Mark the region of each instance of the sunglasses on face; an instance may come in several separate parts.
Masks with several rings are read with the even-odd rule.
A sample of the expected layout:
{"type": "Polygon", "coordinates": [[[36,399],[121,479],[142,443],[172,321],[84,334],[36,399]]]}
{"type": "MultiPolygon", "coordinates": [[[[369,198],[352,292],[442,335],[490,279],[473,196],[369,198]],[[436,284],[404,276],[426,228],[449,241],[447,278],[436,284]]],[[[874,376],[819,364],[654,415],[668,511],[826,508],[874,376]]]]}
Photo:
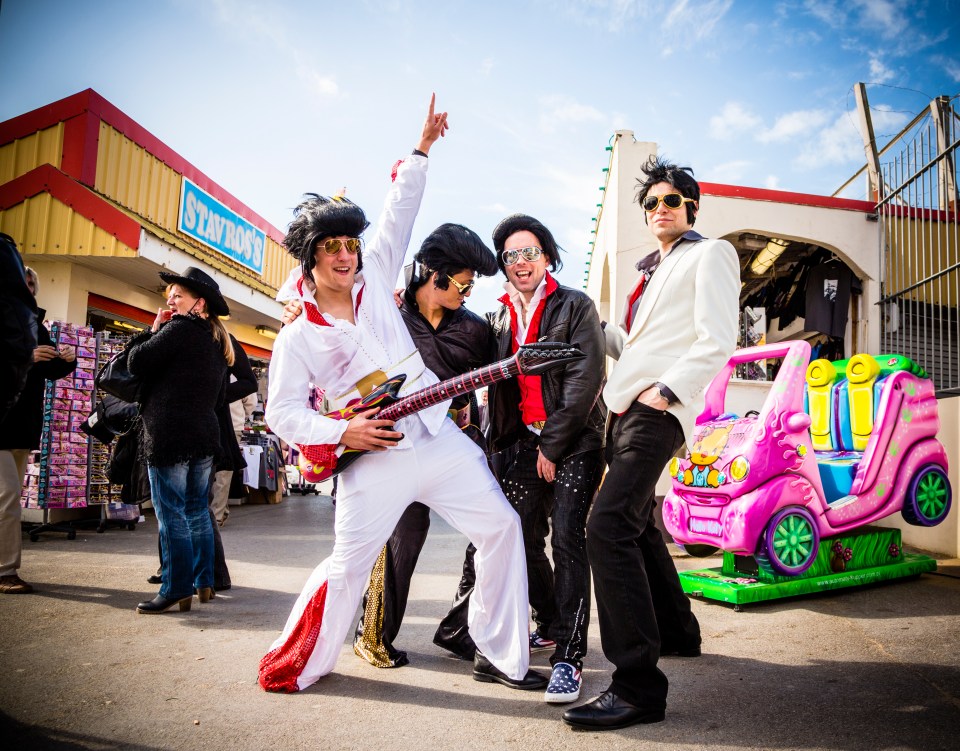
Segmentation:
{"type": "Polygon", "coordinates": [[[451,276],[447,274],[447,278],[456,288],[461,296],[469,293],[475,285],[475,280],[471,280],[466,283],[461,283],[451,276]]]}
{"type": "Polygon", "coordinates": [[[362,247],[362,241],[358,238],[350,238],[344,239],[328,238],[320,244],[325,254],[332,256],[337,255],[340,251],[342,246],[352,255],[356,255],[362,247]]]}
{"type": "Polygon", "coordinates": [[[674,210],[681,208],[684,203],[697,203],[694,199],[687,198],[678,193],[669,193],[659,196],[649,195],[644,198],[641,205],[646,212],[652,212],[657,210],[661,202],[668,208],[674,210]]]}
{"type": "Polygon", "coordinates": [[[542,249],[538,247],[525,247],[516,249],[508,249],[503,251],[501,256],[503,261],[506,266],[510,266],[519,261],[521,255],[526,261],[535,262],[542,256],[542,249]]]}

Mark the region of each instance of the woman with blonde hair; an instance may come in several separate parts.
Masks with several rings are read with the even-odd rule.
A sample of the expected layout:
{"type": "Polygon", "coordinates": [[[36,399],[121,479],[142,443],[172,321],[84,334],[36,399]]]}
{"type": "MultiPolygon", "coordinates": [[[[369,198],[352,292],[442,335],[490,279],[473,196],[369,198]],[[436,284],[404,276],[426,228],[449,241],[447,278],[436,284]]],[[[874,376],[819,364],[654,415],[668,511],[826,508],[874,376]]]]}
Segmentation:
{"type": "Polygon", "coordinates": [[[214,551],[213,532],[208,509],[208,491],[212,464],[220,452],[220,431],[216,410],[224,399],[227,369],[236,360],[232,341],[219,319],[230,312],[216,282],[201,270],[190,266],[182,275],[160,271],[160,276],[166,284],[167,308],[159,310],[151,331],[139,335],[129,344],[129,369],[143,380],[141,411],[143,427],[143,453],[147,461],[152,501],[157,516],[162,554],[162,585],[155,599],[139,603],[137,613],[161,613],[178,604],[181,611],[189,610],[195,590],[202,603],[213,597],[214,574],[213,569],[214,551]]]}

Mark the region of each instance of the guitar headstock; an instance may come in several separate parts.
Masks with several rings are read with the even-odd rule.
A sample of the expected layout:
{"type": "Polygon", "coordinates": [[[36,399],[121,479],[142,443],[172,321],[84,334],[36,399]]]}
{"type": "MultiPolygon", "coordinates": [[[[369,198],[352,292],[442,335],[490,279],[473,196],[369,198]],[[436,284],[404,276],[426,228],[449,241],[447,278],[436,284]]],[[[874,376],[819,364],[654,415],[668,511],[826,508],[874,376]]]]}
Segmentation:
{"type": "Polygon", "coordinates": [[[576,347],[564,342],[538,342],[521,345],[515,356],[521,373],[525,375],[538,375],[552,368],[561,366],[585,358],[584,353],[576,347]]]}

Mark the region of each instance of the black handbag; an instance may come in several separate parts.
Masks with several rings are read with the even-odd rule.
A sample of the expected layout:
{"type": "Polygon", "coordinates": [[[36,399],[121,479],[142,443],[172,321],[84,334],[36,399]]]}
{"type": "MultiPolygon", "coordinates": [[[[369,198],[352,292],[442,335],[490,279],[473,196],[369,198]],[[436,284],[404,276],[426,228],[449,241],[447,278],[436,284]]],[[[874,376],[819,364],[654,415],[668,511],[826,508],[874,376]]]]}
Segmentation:
{"type": "Polygon", "coordinates": [[[116,354],[102,366],[95,379],[96,387],[125,402],[136,403],[141,402],[142,383],[141,378],[130,373],[128,365],[128,356],[129,352],[127,348],[116,354]]]}
{"type": "Polygon", "coordinates": [[[125,402],[107,393],[98,403],[85,422],[80,425],[80,429],[85,433],[108,445],[112,442],[114,437],[123,436],[131,430],[135,423],[140,411],[138,404],[125,402]]]}

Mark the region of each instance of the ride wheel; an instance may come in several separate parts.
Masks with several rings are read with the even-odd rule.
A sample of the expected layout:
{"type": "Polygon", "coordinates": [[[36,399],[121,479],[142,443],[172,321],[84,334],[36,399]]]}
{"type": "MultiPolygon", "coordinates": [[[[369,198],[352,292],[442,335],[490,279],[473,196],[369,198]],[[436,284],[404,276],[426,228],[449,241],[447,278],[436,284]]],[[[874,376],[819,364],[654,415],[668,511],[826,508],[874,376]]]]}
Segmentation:
{"type": "Polygon", "coordinates": [[[951,507],[952,491],[948,477],[940,466],[931,464],[923,467],[915,474],[907,490],[901,513],[906,522],[915,526],[935,526],[945,519],[951,507]]]}
{"type": "Polygon", "coordinates": [[[791,576],[799,575],[808,569],[816,558],[819,546],[819,531],[812,515],[806,508],[796,506],[782,509],[773,516],[764,531],[755,557],[758,565],[769,573],[791,576]]]}

